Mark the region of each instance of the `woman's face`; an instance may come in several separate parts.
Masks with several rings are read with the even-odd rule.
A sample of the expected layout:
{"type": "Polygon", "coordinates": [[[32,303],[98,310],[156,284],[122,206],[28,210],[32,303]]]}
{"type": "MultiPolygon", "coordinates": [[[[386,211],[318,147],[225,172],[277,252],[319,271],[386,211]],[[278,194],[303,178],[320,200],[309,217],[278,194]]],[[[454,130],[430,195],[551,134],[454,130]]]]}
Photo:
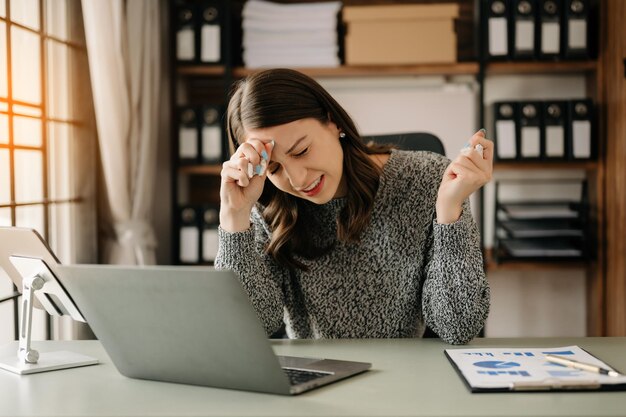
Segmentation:
{"type": "Polygon", "coordinates": [[[312,118],[306,118],[274,127],[246,130],[245,139],[258,139],[264,142],[274,140],[275,144],[267,168],[268,178],[279,190],[313,202],[317,204],[324,204],[334,198],[345,196],[347,190],[343,176],[343,151],[339,141],[339,130],[333,122],[321,123],[317,120],[312,118]]]}

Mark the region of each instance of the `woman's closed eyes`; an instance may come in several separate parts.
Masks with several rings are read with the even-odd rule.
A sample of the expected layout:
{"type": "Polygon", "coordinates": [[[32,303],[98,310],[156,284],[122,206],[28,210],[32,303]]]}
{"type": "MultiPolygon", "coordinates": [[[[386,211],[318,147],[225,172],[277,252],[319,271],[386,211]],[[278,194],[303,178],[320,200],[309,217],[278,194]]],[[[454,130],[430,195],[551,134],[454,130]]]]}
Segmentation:
{"type": "Polygon", "coordinates": [[[308,147],[303,150],[293,155],[294,157],[298,157],[302,156],[308,152],[309,148],[308,147]]]}
{"type": "MultiPolygon", "coordinates": [[[[269,167],[269,171],[268,169],[269,174],[274,175],[277,173],[280,168],[280,164],[276,163],[272,163],[269,167]]],[[[310,147],[307,147],[297,153],[293,153],[292,155],[294,158],[298,158],[303,156],[309,152],[310,147]]]]}

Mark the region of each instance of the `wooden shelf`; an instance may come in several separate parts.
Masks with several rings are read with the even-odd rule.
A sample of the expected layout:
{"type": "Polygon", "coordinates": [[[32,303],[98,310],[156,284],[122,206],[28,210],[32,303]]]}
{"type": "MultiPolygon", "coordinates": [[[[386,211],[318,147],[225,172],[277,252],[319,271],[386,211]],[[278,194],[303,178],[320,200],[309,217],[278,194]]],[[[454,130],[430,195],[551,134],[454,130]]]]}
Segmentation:
{"type": "MultiPolygon", "coordinates": [[[[365,66],[351,66],[308,68],[294,68],[312,77],[337,77],[427,75],[478,75],[479,67],[478,62],[461,62],[449,64],[395,65],[365,66]]],[[[489,75],[525,74],[553,74],[595,72],[597,68],[597,61],[559,61],[557,62],[492,62],[487,64],[486,71],[489,75]]],[[[225,66],[203,65],[179,65],[177,69],[178,75],[219,77],[225,74],[225,66]]],[[[235,67],[232,74],[236,78],[241,78],[262,70],[242,67],[235,67]]]]}
{"type": "MultiPolygon", "coordinates": [[[[296,69],[312,77],[347,77],[370,76],[380,76],[423,75],[473,75],[478,73],[478,64],[474,62],[467,62],[465,63],[441,64],[407,65],[391,66],[344,66],[332,68],[298,68],[296,69]]],[[[244,68],[235,68],[235,74],[242,77],[258,71],[244,68]]]]}
{"type": "Polygon", "coordinates": [[[486,265],[486,271],[489,272],[518,271],[522,272],[537,271],[550,271],[561,270],[584,269],[588,267],[587,263],[579,261],[547,262],[543,262],[531,261],[527,262],[523,261],[509,261],[498,263],[494,261],[488,261],[486,265]]]}
{"type": "Polygon", "coordinates": [[[559,61],[557,62],[492,62],[487,64],[486,69],[486,73],[490,75],[525,74],[553,74],[596,72],[597,66],[597,61],[559,61]]]}
{"type": "MultiPolygon", "coordinates": [[[[474,75],[478,73],[478,64],[475,62],[462,62],[464,63],[442,64],[406,65],[396,66],[350,66],[310,68],[294,68],[299,71],[316,78],[327,77],[391,76],[432,75],[474,75]]],[[[179,66],[177,69],[179,75],[198,76],[213,76],[217,77],[222,76],[225,72],[224,66],[179,66]]],[[[241,67],[237,67],[233,69],[233,76],[236,78],[242,78],[246,76],[262,70],[263,69],[252,69],[241,67]]]]}
{"type": "Polygon", "coordinates": [[[592,171],[598,169],[598,162],[594,161],[575,161],[573,162],[549,161],[509,162],[498,162],[497,160],[494,164],[494,170],[504,171],[505,170],[533,170],[531,171],[539,170],[581,170],[592,171]]]}
{"type": "Polygon", "coordinates": [[[562,260],[564,261],[504,261],[499,263],[494,260],[491,249],[485,249],[484,253],[486,268],[486,272],[517,271],[523,272],[534,271],[550,271],[561,270],[584,269],[590,265],[586,262],[582,261],[562,260]]]}
{"type": "MultiPolygon", "coordinates": [[[[580,170],[593,171],[598,168],[598,163],[594,161],[580,162],[560,162],[539,161],[535,162],[494,162],[494,170],[498,171],[513,170],[519,170],[524,171],[529,170],[533,171],[540,170],[580,170]]],[[[222,168],[220,164],[215,165],[189,165],[179,167],[179,172],[183,174],[200,175],[220,175],[222,168]]]]}
{"type": "Polygon", "coordinates": [[[198,76],[207,76],[220,77],[224,75],[225,71],[225,66],[197,65],[180,65],[175,69],[179,75],[198,76]]]}
{"type": "Polygon", "coordinates": [[[218,176],[221,174],[222,166],[218,164],[219,165],[193,165],[183,166],[179,167],[178,172],[182,174],[195,175],[213,175],[218,176]]]}

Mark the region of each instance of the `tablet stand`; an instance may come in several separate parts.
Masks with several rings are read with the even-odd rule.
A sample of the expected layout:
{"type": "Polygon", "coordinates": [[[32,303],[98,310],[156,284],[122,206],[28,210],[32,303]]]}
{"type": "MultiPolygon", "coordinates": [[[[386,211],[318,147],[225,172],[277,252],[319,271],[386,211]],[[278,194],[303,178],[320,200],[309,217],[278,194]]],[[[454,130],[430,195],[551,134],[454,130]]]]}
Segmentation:
{"type": "Polygon", "coordinates": [[[53,315],[69,315],[80,321],[84,321],[80,313],[47,265],[41,259],[12,256],[11,261],[22,276],[22,292],[21,317],[19,331],[19,347],[16,356],[0,358],[0,368],[18,374],[29,374],[89,365],[98,364],[98,359],[83,355],[65,351],[49,352],[40,353],[31,347],[33,301],[36,294],[41,303],[48,312],[53,315]]]}

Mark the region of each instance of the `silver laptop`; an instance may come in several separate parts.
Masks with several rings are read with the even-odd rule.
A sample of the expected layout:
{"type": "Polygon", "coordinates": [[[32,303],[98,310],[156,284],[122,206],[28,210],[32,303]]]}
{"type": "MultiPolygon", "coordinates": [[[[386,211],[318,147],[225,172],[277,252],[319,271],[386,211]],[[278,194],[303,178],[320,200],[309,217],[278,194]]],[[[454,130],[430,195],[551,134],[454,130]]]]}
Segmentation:
{"type": "MultiPolygon", "coordinates": [[[[82,321],[86,319],[119,371],[127,377],[288,395],[301,393],[368,370],[370,363],[314,358],[276,356],[240,282],[233,272],[196,267],[123,267],[100,265],[62,266],[37,231],[31,229],[0,227],[0,267],[21,289],[21,274],[15,266],[16,259],[42,260],[51,274],[50,278],[61,283],[56,293],[45,293],[41,300],[46,301],[46,310],[55,315],[70,315],[66,308],[79,307],[71,316],[82,321]]],[[[43,307],[35,298],[34,306],[43,307]]]]}
{"type": "Polygon", "coordinates": [[[120,372],[128,377],[281,394],[297,394],[368,370],[372,364],[328,359],[275,356],[267,336],[238,279],[232,271],[218,271],[211,268],[181,267],[125,267],[98,265],[57,266],[59,279],[76,304],[120,372]]]}

